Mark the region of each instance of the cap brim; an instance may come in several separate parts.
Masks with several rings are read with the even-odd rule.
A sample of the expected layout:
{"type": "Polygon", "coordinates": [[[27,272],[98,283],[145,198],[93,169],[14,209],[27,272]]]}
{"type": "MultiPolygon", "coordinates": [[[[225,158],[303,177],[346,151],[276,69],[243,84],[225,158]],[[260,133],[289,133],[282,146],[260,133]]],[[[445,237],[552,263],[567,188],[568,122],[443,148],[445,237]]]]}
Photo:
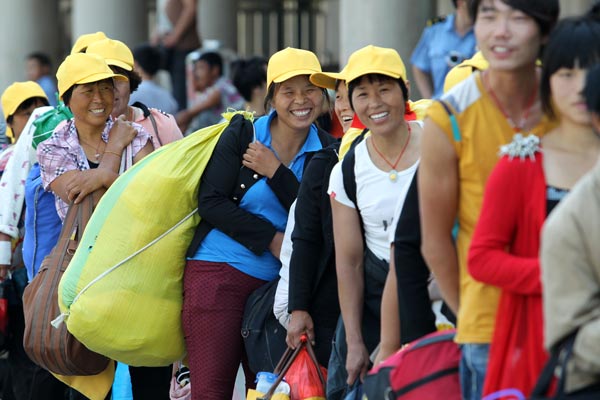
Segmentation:
{"type": "Polygon", "coordinates": [[[305,75],[312,75],[312,74],[321,72],[321,71],[310,69],[304,69],[302,70],[298,70],[290,71],[279,76],[273,79],[272,83],[280,83],[292,78],[296,76],[305,75]]]}
{"type": "Polygon", "coordinates": [[[127,63],[124,62],[119,60],[113,59],[107,59],[109,58],[105,59],[106,63],[110,66],[114,66],[119,67],[127,71],[132,71],[133,69],[133,67],[127,63]]]}
{"type": "Polygon", "coordinates": [[[106,79],[112,78],[117,80],[121,80],[128,81],[128,79],[126,76],[119,74],[97,73],[99,74],[94,74],[74,84],[83,84],[97,82],[106,79]]]}
{"type": "Polygon", "coordinates": [[[399,79],[403,76],[402,75],[395,72],[387,71],[379,69],[365,69],[364,71],[360,71],[352,75],[347,76],[346,84],[347,82],[347,84],[365,75],[374,74],[379,74],[387,76],[395,79],[399,79]]]}
{"type": "Polygon", "coordinates": [[[89,76],[79,81],[74,83],[63,91],[63,92],[58,94],[61,100],[65,92],[75,85],[79,85],[84,84],[96,82],[106,79],[112,78],[118,80],[124,81],[128,81],[128,79],[125,75],[110,73],[112,74],[106,73],[98,73],[89,76]]]}
{"type": "Polygon", "coordinates": [[[319,87],[335,90],[336,86],[336,82],[339,80],[345,80],[341,73],[325,72],[320,72],[318,73],[313,73],[310,77],[310,81],[315,85],[319,87]]]}

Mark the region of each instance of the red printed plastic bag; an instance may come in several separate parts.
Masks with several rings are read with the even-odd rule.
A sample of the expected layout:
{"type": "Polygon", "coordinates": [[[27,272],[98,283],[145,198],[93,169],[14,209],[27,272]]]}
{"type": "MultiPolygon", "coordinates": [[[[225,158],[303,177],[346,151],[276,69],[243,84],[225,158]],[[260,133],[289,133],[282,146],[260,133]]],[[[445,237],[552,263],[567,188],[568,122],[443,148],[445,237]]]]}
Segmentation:
{"type": "Polygon", "coordinates": [[[291,400],[326,400],[325,386],[327,374],[327,370],[318,364],[311,346],[309,344],[301,349],[285,376],[286,382],[290,385],[291,391],[291,400]]]}

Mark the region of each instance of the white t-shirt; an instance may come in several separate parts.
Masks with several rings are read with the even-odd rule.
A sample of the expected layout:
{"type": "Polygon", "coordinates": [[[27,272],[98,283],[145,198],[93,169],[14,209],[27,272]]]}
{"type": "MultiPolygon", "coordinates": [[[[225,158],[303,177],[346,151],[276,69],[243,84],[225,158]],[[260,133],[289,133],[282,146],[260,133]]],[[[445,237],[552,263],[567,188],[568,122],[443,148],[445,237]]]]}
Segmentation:
{"type": "MultiPolygon", "coordinates": [[[[394,213],[399,202],[403,202],[418,165],[418,161],[408,168],[397,173],[396,181],[390,181],[389,173],[381,170],[373,164],[368,152],[365,139],[355,147],[355,163],[354,168],[356,183],[356,197],[362,220],[365,236],[366,246],[379,258],[389,262],[390,254],[390,246],[389,237],[395,225],[394,213]]],[[[340,203],[351,208],[355,208],[354,204],[348,197],[344,189],[342,169],[341,170],[342,160],[333,168],[330,178],[328,192],[330,196],[340,203]]]]}
{"type": "Polygon", "coordinates": [[[275,316],[282,326],[287,329],[292,315],[288,313],[289,293],[289,268],[293,247],[291,237],[295,224],[295,215],[296,199],[292,204],[289,211],[288,218],[280,253],[281,268],[279,273],[280,277],[276,291],[273,310],[275,316]]]}

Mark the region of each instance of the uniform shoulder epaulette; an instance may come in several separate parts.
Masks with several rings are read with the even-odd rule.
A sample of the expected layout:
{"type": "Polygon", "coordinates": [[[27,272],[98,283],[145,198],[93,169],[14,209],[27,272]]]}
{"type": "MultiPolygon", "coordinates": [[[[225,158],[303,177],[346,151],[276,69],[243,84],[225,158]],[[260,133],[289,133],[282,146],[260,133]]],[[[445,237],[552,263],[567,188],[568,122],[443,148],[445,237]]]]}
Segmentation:
{"type": "Polygon", "coordinates": [[[427,25],[428,27],[433,25],[439,23],[446,21],[447,17],[447,15],[443,15],[441,16],[437,16],[428,20],[427,23],[427,25]]]}

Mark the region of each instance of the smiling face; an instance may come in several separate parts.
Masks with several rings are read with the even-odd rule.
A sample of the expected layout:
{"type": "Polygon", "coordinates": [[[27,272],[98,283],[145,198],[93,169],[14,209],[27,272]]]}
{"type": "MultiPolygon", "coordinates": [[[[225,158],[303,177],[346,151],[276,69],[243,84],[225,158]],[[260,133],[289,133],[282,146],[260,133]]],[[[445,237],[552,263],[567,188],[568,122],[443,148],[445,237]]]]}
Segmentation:
{"type": "Polygon", "coordinates": [[[514,70],[534,64],[543,40],[539,27],[533,18],[522,12],[509,6],[501,0],[482,0],[479,6],[475,23],[475,30],[478,46],[491,68],[501,70],[514,70]]]}
{"type": "Polygon", "coordinates": [[[562,120],[569,120],[575,124],[584,125],[591,125],[591,115],[587,108],[583,92],[587,73],[587,69],[580,68],[577,65],[571,68],[561,68],[551,75],[550,80],[550,85],[553,110],[556,115],[562,120]]]}
{"type": "Polygon", "coordinates": [[[334,110],[338,119],[341,124],[344,134],[351,126],[354,114],[350,106],[347,87],[344,81],[340,81],[336,89],[336,94],[334,106],[334,110]]]}
{"type": "Polygon", "coordinates": [[[398,81],[391,78],[371,78],[367,76],[363,76],[354,88],[351,93],[354,110],[361,121],[373,134],[379,134],[384,135],[395,134],[404,123],[405,99],[401,88],[398,81]]]}
{"type": "Polygon", "coordinates": [[[106,79],[101,81],[74,86],[73,92],[68,105],[74,116],[76,124],[83,124],[96,127],[104,126],[113,108],[114,98],[114,87],[112,79],[106,79]]]}
{"type": "Polygon", "coordinates": [[[306,131],[318,116],[322,108],[324,98],[322,90],[309,81],[308,75],[298,75],[276,85],[272,102],[272,106],[276,110],[279,121],[295,131],[306,131]]]}

